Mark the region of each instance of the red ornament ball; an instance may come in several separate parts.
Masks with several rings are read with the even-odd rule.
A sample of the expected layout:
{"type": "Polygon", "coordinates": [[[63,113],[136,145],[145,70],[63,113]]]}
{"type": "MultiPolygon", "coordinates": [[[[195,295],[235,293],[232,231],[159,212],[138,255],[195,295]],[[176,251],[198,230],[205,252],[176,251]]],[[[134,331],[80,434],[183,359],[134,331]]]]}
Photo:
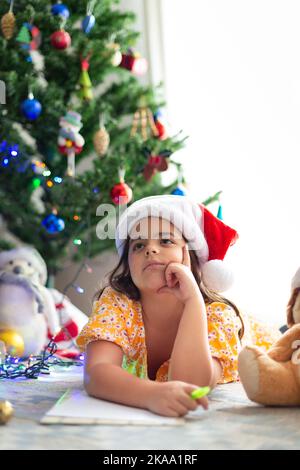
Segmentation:
{"type": "Polygon", "coordinates": [[[116,184],[111,190],[110,195],[112,200],[115,204],[120,205],[126,204],[131,201],[133,193],[132,192],[131,188],[125,183],[119,182],[121,183],[116,184]]]}
{"type": "Polygon", "coordinates": [[[51,42],[51,44],[54,48],[62,50],[68,48],[71,44],[71,38],[68,32],[67,32],[63,30],[60,30],[53,33],[50,38],[51,42]]]}

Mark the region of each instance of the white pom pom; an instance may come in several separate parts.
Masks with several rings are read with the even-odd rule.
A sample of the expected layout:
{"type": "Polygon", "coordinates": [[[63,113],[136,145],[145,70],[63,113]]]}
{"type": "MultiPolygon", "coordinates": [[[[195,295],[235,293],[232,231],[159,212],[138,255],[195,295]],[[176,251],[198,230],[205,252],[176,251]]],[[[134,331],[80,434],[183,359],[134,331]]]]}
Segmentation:
{"type": "Polygon", "coordinates": [[[207,288],[216,292],[223,292],[227,290],[232,286],[233,282],[233,274],[231,270],[227,268],[223,261],[219,260],[211,260],[203,265],[201,271],[202,275],[202,279],[207,288]]]}

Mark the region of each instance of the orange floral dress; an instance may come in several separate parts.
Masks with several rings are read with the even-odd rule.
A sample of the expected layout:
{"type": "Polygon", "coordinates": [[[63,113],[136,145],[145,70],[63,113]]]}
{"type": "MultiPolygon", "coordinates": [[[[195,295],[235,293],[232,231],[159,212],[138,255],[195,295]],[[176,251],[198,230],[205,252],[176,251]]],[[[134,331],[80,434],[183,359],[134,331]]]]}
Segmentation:
{"type": "MultiPolygon", "coordinates": [[[[123,368],[141,378],[148,378],[147,371],[147,354],[141,302],[130,299],[109,286],[104,289],[99,300],[94,302],[92,314],[76,340],[79,348],[84,351],[88,343],[99,340],[104,340],[113,342],[121,347],[123,351],[123,368]]],[[[274,326],[267,325],[249,316],[243,317],[245,332],[241,342],[238,335],[241,325],[240,319],[229,305],[219,302],[214,302],[207,305],[208,339],[212,356],[220,361],[223,373],[218,383],[226,383],[238,380],[237,358],[241,348],[247,344],[254,344],[267,351],[270,347],[281,335],[280,331],[274,326]]],[[[168,381],[168,375],[169,361],[167,361],[157,370],[156,381],[168,381]]]]}

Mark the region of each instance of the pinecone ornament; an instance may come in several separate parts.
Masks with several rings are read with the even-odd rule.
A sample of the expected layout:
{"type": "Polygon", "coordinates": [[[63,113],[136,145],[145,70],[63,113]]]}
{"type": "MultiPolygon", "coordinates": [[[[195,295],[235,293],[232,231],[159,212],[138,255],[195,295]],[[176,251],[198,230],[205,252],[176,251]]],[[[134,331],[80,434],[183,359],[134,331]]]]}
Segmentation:
{"type": "Polygon", "coordinates": [[[8,40],[12,38],[14,32],[15,22],[15,16],[12,11],[10,11],[4,15],[1,19],[1,28],[3,36],[8,40]]]}
{"type": "Polygon", "coordinates": [[[95,149],[97,153],[100,157],[103,157],[107,152],[109,145],[110,141],[110,137],[105,127],[103,126],[94,134],[94,138],[93,140],[95,149]]]}

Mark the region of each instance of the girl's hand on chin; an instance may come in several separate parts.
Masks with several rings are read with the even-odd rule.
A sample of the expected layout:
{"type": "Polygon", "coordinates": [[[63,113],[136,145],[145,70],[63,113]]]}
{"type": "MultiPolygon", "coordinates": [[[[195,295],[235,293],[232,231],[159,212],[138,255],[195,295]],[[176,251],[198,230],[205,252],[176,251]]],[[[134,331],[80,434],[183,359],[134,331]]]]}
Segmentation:
{"type": "Polygon", "coordinates": [[[183,259],[182,263],[170,262],[167,266],[164,273],[165,275],[166,284],[158,289],[157,293],[169,293],[174,295],[180,300],[185,303],[193,298],[202,297],[202,295],[191,270],[191,266],[189,253],[186,245],[184,245],[183,250],[183,259]]]}

